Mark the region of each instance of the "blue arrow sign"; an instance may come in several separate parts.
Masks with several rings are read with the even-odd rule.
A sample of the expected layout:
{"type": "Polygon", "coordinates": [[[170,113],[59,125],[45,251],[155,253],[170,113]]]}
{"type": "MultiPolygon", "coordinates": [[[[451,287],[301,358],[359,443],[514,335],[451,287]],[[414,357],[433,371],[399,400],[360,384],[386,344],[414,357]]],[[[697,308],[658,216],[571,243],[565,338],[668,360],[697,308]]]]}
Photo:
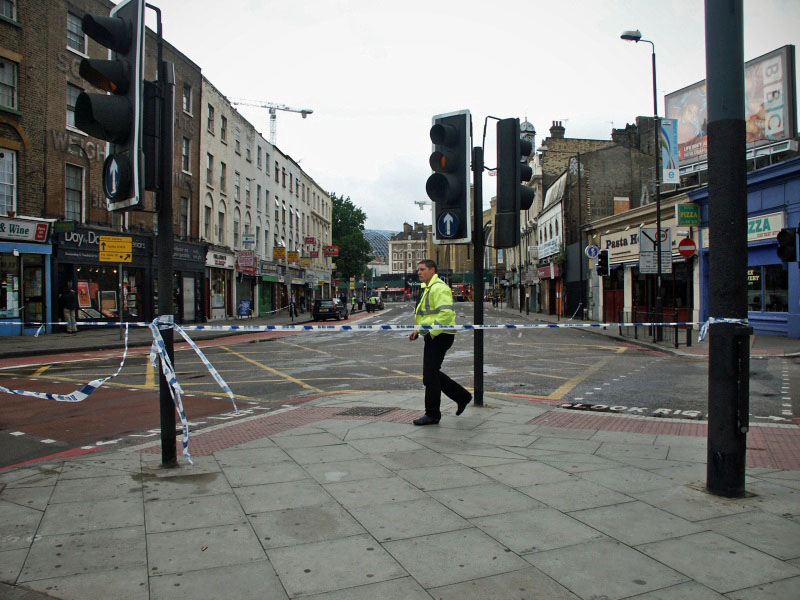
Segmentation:
{"type": "Polygon", "coordinates": [[[446,238],[451,238],[455,236],[459,228],[459,223],[457,215],[453,212],[449,211],[443,211],[440,215],[437,221],[437,230],[440,236],[446,238]]]}

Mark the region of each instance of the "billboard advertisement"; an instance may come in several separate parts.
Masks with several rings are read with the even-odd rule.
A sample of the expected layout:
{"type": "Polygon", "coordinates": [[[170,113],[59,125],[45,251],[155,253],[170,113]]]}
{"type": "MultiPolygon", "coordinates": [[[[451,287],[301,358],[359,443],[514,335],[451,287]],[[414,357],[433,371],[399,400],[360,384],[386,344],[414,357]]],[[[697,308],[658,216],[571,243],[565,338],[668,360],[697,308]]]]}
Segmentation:
{"type": "MultiPolygon", "coordinates": [[[[795,50],[793,45],[787,45],[745,63],[745,101],[746,139],[748,146],[757,146],[795,137],[796,131],[796,96],[795,50]]],[[[678,149],[680,164],[688,164],[705,160],[707,155],[707,117],[706,84],[705,80],[667,95],[665,99],[665,110],[667,119],[678,119],[678,149]]]]}
{"type": "Polygon", "coordinates": [[[661,179],[662,183],[672,183],[676,184],[680,183],[679,174],[679,162],[678,143],[677,139],[678,123],[677,119],[660,119],[660,138],[661,166],[662,170],[661,179]]]}

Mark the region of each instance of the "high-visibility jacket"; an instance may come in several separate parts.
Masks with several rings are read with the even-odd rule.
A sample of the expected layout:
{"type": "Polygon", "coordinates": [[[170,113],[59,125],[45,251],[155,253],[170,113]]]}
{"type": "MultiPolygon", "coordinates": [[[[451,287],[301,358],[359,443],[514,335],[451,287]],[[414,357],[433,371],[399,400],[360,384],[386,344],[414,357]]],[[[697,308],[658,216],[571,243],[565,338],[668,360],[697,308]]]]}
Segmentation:
{"type": "Polygon", "coordinates": [[[368,303],[374,305],[378,304],[377,303],[377,297],[376,297],[373,296],[368,299],[368,303]]]}
{"type": "MultiPolygon", "coordinates": [[[[415,311],[415,325],[426,325],[430,326],[441,325],[456,325],[456,317],[451,288],[435,274],[427,285],[422,283],[423,293],[415,311]]],[[[432,330],[422,332],[434,336],[442,333],[455,335],[455,331],[432,330]]]]}

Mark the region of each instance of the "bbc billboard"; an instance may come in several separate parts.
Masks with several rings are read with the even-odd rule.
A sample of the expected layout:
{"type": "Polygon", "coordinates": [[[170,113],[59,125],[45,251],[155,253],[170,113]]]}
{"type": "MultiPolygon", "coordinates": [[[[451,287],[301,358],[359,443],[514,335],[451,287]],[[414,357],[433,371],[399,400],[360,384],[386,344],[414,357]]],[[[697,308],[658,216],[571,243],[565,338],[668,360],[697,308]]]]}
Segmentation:
{"type": "MultiPolygon", "coordinates": [[[[758,146],[796,137],[796,116],[797,110],[795,60],[795,49],[793,45],[787,45],[745,63],[745,100],[746,140],[749,147],[758,146]]],[[[705,160],[707,156],[707,109],[706,82],[704,80],[669,94],[665,98],[665,111],[667,119],[678,119],[678,148],[680,165],[686,165],[705,160]]]]}

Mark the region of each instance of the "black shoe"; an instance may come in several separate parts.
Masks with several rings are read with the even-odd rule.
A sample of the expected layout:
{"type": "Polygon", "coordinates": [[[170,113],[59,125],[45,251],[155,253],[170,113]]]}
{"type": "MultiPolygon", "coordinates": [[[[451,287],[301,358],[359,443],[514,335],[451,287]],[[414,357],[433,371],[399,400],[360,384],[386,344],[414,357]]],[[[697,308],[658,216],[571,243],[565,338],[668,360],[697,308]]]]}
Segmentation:
{"type": "Polygon", "coordinates": [[[439,423],[439,419],[435,419],[426,415],[414,420],[413,424],[417,426],[433,425],[439,423]]]}
{"type": "Polygon", "coordinates": [[[458,406],[457,410],[455,414],[458,416],[462,414],[467,406],[469,405],[472,400],[472,395],[470,395],[467,399],[462,402],[457,402],[457,406],[458,406]]]}

